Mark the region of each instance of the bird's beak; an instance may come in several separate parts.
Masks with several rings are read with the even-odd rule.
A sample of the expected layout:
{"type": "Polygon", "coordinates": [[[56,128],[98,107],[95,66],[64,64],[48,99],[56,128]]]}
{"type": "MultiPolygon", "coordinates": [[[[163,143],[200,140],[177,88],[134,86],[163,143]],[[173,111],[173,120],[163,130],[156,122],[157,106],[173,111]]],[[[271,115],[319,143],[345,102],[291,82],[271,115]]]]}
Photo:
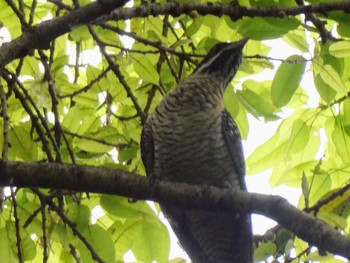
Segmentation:
{"type": "Polygon", "coordinates": [[[241,47],[239,48],[243,48],[248,41],[249,39],[249,37],[245,37],[240,40],[236,42],[233,42],[232,48],[234,47],[235,49],[241,47]]]}

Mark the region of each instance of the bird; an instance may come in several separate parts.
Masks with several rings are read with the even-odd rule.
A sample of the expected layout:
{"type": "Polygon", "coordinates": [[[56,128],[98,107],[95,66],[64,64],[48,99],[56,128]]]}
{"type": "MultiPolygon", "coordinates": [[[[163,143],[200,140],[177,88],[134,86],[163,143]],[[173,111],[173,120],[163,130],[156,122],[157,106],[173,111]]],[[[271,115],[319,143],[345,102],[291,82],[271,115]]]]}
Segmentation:
{"type": "MultiPolygon", "coordinates": [[[[153,113],[149,115],[144,125],[141,136],[141,157],[148,177],[152,180],[160,180],[206,186],[212,186],[227,189],[247,191],[245,180],[245,166],[242,141],[238,127],[228,112],[224,107],[223,98],[225,90],[235,75],[242,61],[243,49],[249,38],[243,38],[238,41],[229,43],[221,42],[215,45],[197,66],[190,76],[181,80],[176,87],[166,94],[162,100],[156,107],[153,113]]],[[[162,211],[169,222],[181,245],[191,259],[193,263],[252,263],[252,230],[250,214],[237,211],[211,211],[200,209],[179,208],[160,203],[162,211]]]]}

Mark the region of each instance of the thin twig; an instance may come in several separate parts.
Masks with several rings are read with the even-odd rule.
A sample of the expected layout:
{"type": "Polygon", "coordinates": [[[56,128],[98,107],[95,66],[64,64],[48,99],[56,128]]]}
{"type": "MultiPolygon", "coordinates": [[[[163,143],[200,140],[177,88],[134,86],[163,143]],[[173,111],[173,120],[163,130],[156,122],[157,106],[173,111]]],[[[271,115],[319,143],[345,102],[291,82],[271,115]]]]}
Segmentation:
{"type": "Polygon", "coordinates": [[[107,61],[113,72],[116,76],[126,92],[128,96],[131,100],[140,118],[142,123],[144,123],[147,117],[147,116],[143,111],[139,104],[137,99],[133,93],[131,89],[125,80],[117,64],[113,62],[109,55],[106,51],[104,47],[105,46],[101,39],[98,36],[92,27],[93,26],[88,26],[89,31],[98,45],[99,45],[100,49],[101,52],[107,61]]]}
{"type": "Polygon", "coordinates": [[[40,191],[36,189],[32,189],[32,190],[36,195],[41,196],[41,197],[48,206],[59,215],[62,221],[70,227],[74,235],[76,235],[83,243],[89,251],[93,259],[100,263],[104,263],[104,262],[96,252],[93,247],[89,242],[81,233],[77,228],[74,222],[70,220],[58,206],[53,202],[51,198],[45,198],[45,197],[40,191]]]}
{"type": "Polygon", "coordinates": [[[23,263],[24,262],[21,245],[20,225],[19,218],[17,212],[17,203],[15,194],[13,189],[12,187],[10,188],[11,192],[11,196],[13,207],[14,217],[15,221],[16,237],[16,245],[18,252],[17,250],[18,261],[21,263],[23,263]]]}

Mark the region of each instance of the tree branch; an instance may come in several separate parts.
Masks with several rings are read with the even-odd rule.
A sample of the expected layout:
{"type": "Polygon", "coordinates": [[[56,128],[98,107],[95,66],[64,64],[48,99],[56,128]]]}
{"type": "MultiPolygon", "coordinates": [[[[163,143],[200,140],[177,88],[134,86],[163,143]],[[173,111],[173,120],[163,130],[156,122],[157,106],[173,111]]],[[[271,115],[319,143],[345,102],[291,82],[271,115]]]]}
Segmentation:
{"type": "Polygon", "coordinates": [[[177,17],[183,14],[188,14],[192,11],[196,11],[201,15],[212,15],[221,16],[225,15],[230,16],[232,20],[237,20],[243,17],[269,17],[284,18],[287,16],[294,16],[302,14],[321,13],[326,13],[332,11],[342,11],[350,9],[350,1],[342,1],[344,2],[321,3],[310,5],[291,7],[272,6],[268,7],[248,7],[236,5],[232,5],[231,3],[225,4],[217,2],[212,3],[200,2],[181,2],[183,3],[175,2],[169,2],[160,4],[156,3],[150,3],[130,8],[119,9],[114,11],[109,15],[101,17],[98,21],[113,20],[122,20],[131,19],[137,17],[143,17],[165,15],[170,15],[174,17],[177,17]]]}
{"type": "Polygon", "coordinates": [[[215,210],[241,211],[262,214],[276,221],[299,237],[322,250],[350,258],[350,239],[321,221],[296,208],[281,197],[227,190],[213,187],[203,187],[171,182],[154,182],[152,186],[148,178],[124,171],[104,168],[52,163],[26,163],[0,160],[0,186],[56,188],[78,191],[120,195],[140,199],[150,200],[186,208],[201,208],[215,210]]]}
{"type": "Polygon", "coordinates": [[[34,27],[30,28],[19,37],[11,42],[5,43],[0,47],[0,65],[4,66],[8,63],[17,58],[23,57],[30,53],[31,50],[36,49],[49,49],[51,41],[64,34],[71,31],[75,27],[79,25],[85,24],[103,15],[108,14],[114,9],[122,7],[128,0],[100,0],[102,1],[97,1],[80,8],[72,11],[66,15],[45,21],[34,27]]]}

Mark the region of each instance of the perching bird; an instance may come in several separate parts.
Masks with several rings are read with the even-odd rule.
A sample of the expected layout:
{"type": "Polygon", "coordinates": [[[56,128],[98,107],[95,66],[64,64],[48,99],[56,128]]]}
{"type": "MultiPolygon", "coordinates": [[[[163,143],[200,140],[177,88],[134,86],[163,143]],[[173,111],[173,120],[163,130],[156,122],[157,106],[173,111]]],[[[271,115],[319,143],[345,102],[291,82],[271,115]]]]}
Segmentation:
{"type": "MultiPolygon", "coordinates": [[[[245,171],[244,158],[239,130],[229,114],[224,108],[223,101],[223,95],[226,88],[236,73],[241,63],[242,57],[242,50],[248,40],[244,37],[241,41],[230,43],[220,43],[215,45],[190,76],[183,80],[171,91],[164,98],[147,120],[142,133],[141,142],[142,159],[148,176],[156,179],[200,185],[206,185],[224,188],[247,190],[244,179],[245,171]]],[[[197,209],[183,209],[162,205],[162,210],[169,221],[182,246],[194,263],[252,263],[251,223],[249,214],[241,213],[215,212],[197,209]]]]}

